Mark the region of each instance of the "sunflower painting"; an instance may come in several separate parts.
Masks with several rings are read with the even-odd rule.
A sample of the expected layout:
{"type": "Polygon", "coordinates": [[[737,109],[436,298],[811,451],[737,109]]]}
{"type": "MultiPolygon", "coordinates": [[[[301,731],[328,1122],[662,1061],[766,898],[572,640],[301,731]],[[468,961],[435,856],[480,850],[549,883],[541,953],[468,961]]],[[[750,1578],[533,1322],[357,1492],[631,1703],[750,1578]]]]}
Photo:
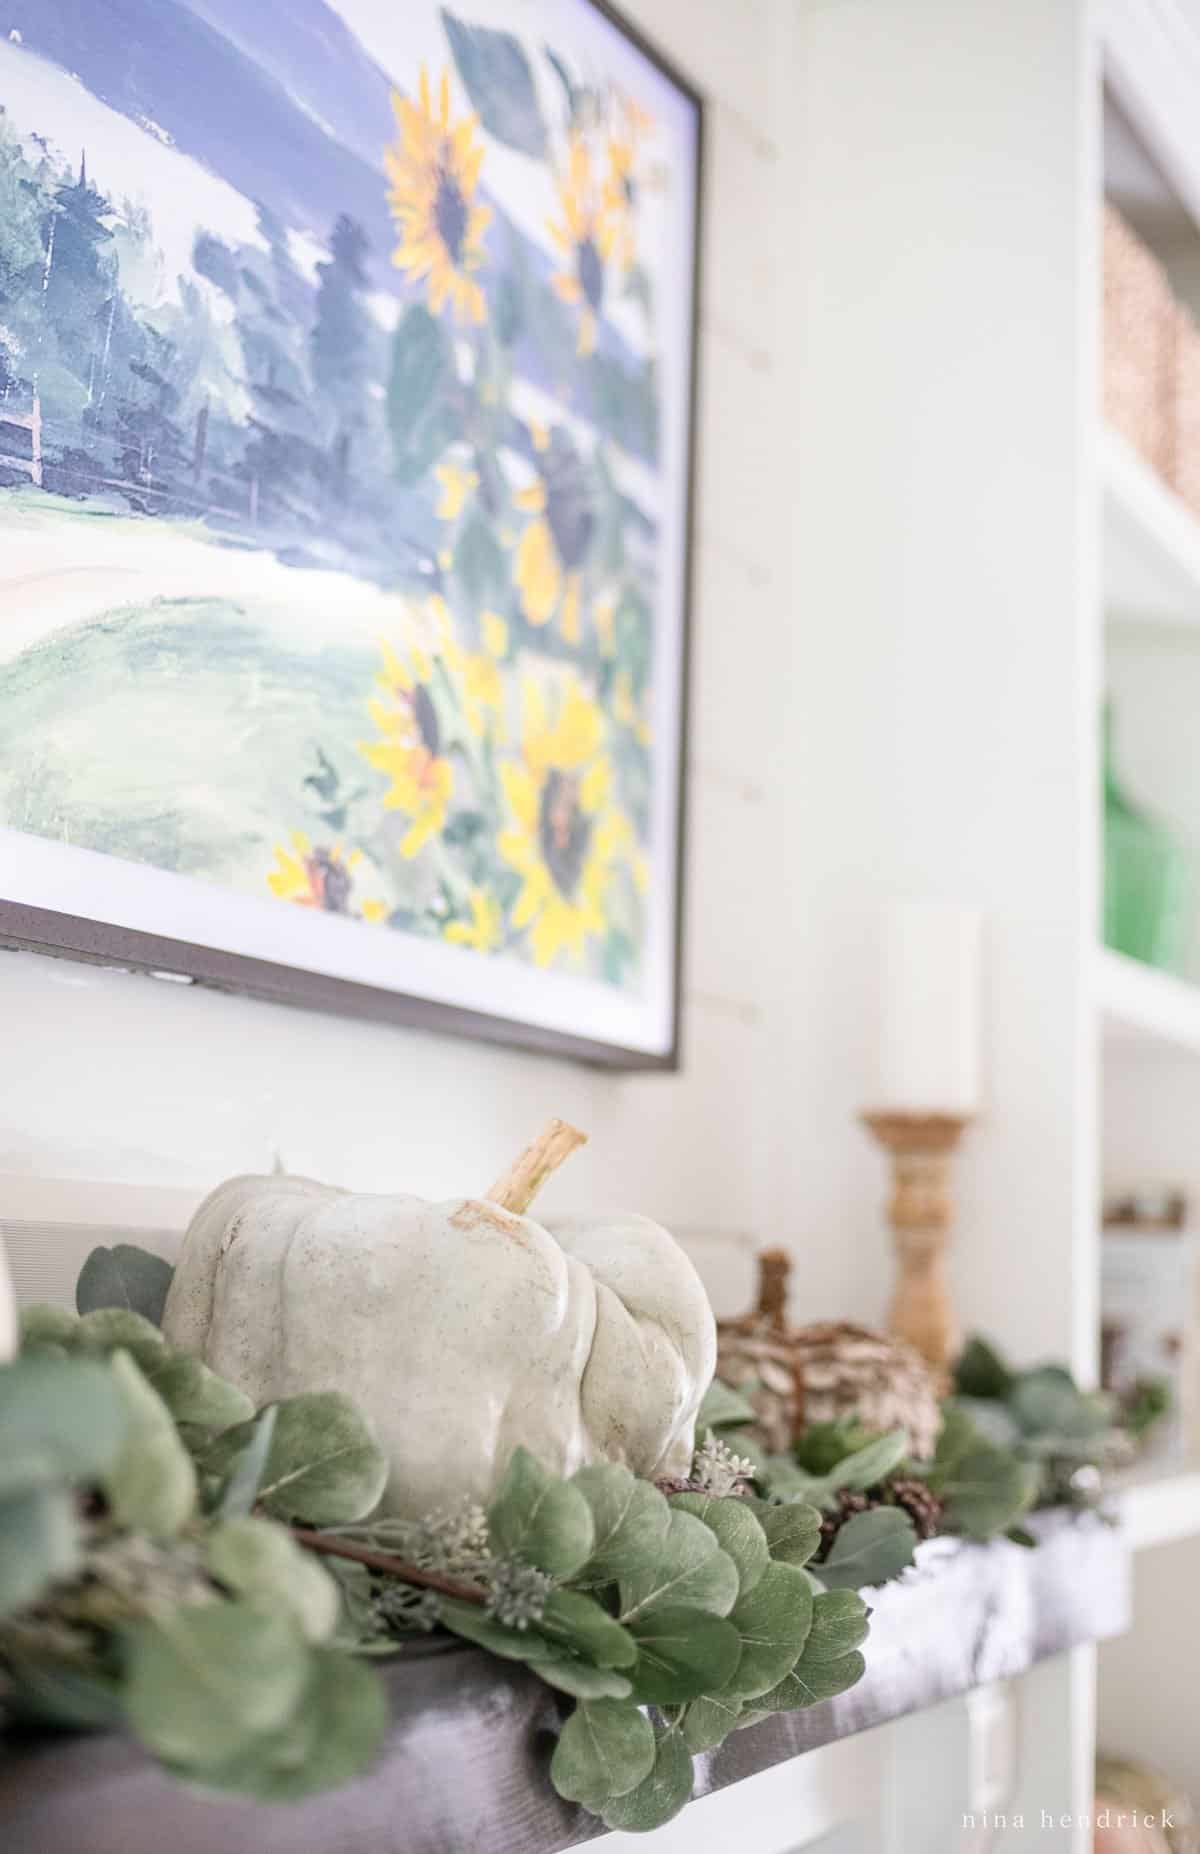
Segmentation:
{"type": "Polygon", "coordinates": [[[691,386],[700,110],[696,97],[598,0],[474,0],[465,12],[419,0],[391,10],[365,0],[125,0],[122,35],[70,0],[8,0],[0,76],[0,701],[6,749],[0,768],[1,911],[37,909],[42,943],[113,955],[183,972],[198,971],[295,999],[488,1033],[629,1066],[673,1061],[691,386]]]}

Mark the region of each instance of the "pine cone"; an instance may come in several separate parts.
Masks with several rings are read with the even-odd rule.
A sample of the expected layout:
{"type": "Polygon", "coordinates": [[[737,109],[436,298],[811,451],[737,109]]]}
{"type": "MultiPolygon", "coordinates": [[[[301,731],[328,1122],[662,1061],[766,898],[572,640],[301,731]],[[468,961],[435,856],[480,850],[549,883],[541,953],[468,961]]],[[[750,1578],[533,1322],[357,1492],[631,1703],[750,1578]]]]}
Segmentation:
{"type": "Polygon", "coordinates": [[[925,1482],[915,1478],[896,1476],[885,1483],[883,1491],[885,1503],[899,1507],[909,1515],[913,1522],[919,1540],[923,1541],[932,1537],[940,1530],[943,1513],[943,1503],[925,1482]]]}
{"type": "Polygon", "coordinates": [[[874,1503],[866,1494],[843,1489],[836,1494],[836,1511],[824,1515],[821,1522],[820,1541],[815,1558],[815,1562],[822,1562],[826,1557],[842,1525],[851,1518],[870,1509],[874,1503]]]}

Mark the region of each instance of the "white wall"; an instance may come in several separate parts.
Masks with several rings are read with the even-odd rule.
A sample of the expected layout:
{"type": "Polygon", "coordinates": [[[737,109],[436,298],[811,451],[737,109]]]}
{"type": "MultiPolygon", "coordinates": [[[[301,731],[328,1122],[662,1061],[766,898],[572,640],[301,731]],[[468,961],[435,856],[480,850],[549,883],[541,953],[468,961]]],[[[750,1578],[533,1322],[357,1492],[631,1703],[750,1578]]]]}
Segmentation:
{"type": "Polygon", "coordinates": [[[291,1010],[131,975],[20,954],[0,956],[0,1012],[6,1056],[0,1088],[0,1172],[206,1188],[230,1171],[268,1167],[278,1150],[290,1168],[360,1187],[448,1194],[483,1187],[553,1112],[588,1129],[592,1142],[551,1187],[560,1206],[626,1202],[666,1221],[687,1240],[716,1300],[735,1311],[750,1289],[752,1251],[763,1229],[757,1099],[770,991],[762,944],[780,925],[763,859],[779,844],[770,713],[792,608],[784,571],[775,561],[784,516],[777,463],[775,291],[781,248],[772,216],[779,154],[772,136],[772,0],[639,0],[628,10],[710,96],[707,261],[702,319],[697,591],[694,621],[684,1071],[677,1077],[614,1077],[541,1057],[291,1010]]]}

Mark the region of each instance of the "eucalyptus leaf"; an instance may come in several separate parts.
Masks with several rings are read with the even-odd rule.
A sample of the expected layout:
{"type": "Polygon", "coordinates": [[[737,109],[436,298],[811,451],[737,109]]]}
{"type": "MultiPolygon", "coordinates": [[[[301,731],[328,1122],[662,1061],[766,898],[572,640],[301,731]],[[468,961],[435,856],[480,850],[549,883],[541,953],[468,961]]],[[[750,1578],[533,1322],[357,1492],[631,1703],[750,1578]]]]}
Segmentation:
{"type": "Polygon", "coordinates": [[[156,1327],[160,1326],[167,1296],[174,1273],[172,1266],[161,1257],[133,1244],[118,1244],[111,1248],[101,1246],[93,1249],[84,1262],[76,1285],[76,1307],[81,1316],[95,1309],[122,1308],[143,1316],[156,1327]]]}
{"type": "Polygon", "coordinates": [[[907,1456],[909,1446],[908,1433],[902,1428],[895,1428],[846,1457],[832,1470],[826,1479],[833,1490],[847,1489],[860,1491],[875,1486],[893,1472],[907,1456]]]}
{"type": "Polygon", "coordinates": [[[1014,1375],[1001,1356],[989,1343],[978,1336],[973,1336],[967,1342],[954,1367],[954,1388],[960,1395],[981,1398],[1005,1399],[1015,1383],[1014,1375]]]}
{"type": "Polygon", "coordinates": [[[537,1662],[568,1658],[569,1652],[565,1645],[553,1641],[534,1626],[520,1630],[501,1623],[488,1615],[483,1608],[457,1598],[444,1598],[440,1606],[439,1619],[446,1628],[503,1658],[523,1662],[537,1662]]]}
{"type": "Polygon", "coordinates": [[[1061,1367],[1047,1366],[1023,1374],[1012,1389],[1007,1405],[1024,1432],[1029,1435],[1049,1433],[1077,1439],[1099,1438],[1113,1423],[1112,1401],[1101,1393],[1084,1393],[1078,1388],[1070,1374],[1061,1367]]]}
{"type": "Polygon", "coordinates": [[[739,1595],[745,1595],[760,1579],[771,1560],[767,1537],[754,1509],[749,1503],[737,1498],[718,1498],[703,1494],[685,1493],[671,1497],[671,1509],[690,1513],[707,1525],[737,1569],[739,1581],[739,1595]]]}
{"type": "Polygon", "coordinates": [[[681,1730],[671,1729],[658,1735],[653,1766],[650,1772],[632,1791],[609,1802],[601,1812],[606,1828],[630,1832],[648,1832],[661,1826],[678,1814],[690,1800],[694,1779],[692,1759],[681,1730]]]}
{"type": "Polygon", "coordinates": [[[815,1600],[801,1568],[772,1562],[751,1591],[738,1600],[728,1620],[738,1637],[741,1652],[734,1671],[720,1689],[727,1697],[752,1701],[775,1686],[795,1664],[802,1651],[810,1629],[815,1600]]]}
{"type": "Polygon", "coordinates": [[[638,1646],[632,1635],[626,1630],[594,1599],[574,1590],[553,1590],[547,1598],[540,1626],[541,1631],[552,1639],[563,1641],[571,1651],[585,1656],[599,1667],[622,1668],[632,1665],[638,1655],[638,1646]]]}
{"type": "Polygon", "coordinates": [[[75,1341],[79,1321],[76,1315],[49,1303],[35,1303],[22,1308],[19,1318],[20,1347],[26,1350],[45,1345],[53,1345],[69,1349],[75,1341]]]}
{"type": "Polygon", "coordinates": [[[852,1589],[833,1589],[816,1595],[813,1602],[811,1625],[801,1653],[804,1661],[813,1664],[838,1660],[859,1647],[868,1635],[870,1611],[861,1597],[852,1589]]]}
{"type": "Polygon", "coordinates": [[[144,1374],[163,1400],[177,1424],[212,1430],[223,1430],[251,1418],[254,1413],[253,1402],[243,1392],[220,1377],[191,1354],[166,1352],[161,1359],[148,1359],[141,1364],[144,1374]]]}
{"type": "MultiPolygon", "coordinates": [[[[387,1481],[387,1462],[366,1422],[350,1399],[335,1390],[304,1393],[276,1404],[275,1422],[258,1490],[258,1502],[273,1515],[318,1526],[350,1523],[366,1516],[377,1503],[387,1481]]],[[[226,1474],[254,1436],[254,1423],[241,1423],[218,1436],[203,1461],[207,1472],[226,1474]]]]}
{"type": "Polygon", "coordinates": [[[78,1730],[119,1728],[123,1720],[122,1689],[118,1682],[100,1674],[39,1659],[8,1656],[5,1669],[12,1683],[11,1703],[15,1714],[28,1723],[78,1730]]]}
{"type": "Polygon", "coordinates": [[[718,1378],[714,1378],[702,1401],[696,1420],[696,1433],[702,1435],[708,1430],[754,1423],[758,1415],[747,1397],[718,1378]]]}
{"type": "Polygon", "coordinates": [[[620,1620],[625,1623],[656,1608],[688,1606],[720,1616],[728,1614],[737,1599],[739,1583],[736,1565],[719,1546],[712,1530],[689,1513],[672,1510],[667,1532],[654,1561],[619,1580],[620,1620]]]}
{"type": "Polygon", "coordinates": [[[490,1546],[496,1555],[516,1558],[563,1579],[580,1570],[592,1553],[595,1535],[590,1503],[576,1485],[553,1478],[525,1448],[517,1448],[487,1511],[490,1546]]]}
{"type": "Polygon", "coordinates": [[[131,1727],[146,1748],[173,1766],[198,1774],[242,1756],[252,1738],[280,1731],[299,1705],[310,1675],[310,1651],[292,1614],[282,1606],[270,1610],[243,1601],[183,1606],[168,1615],[140,1624],[131,1634],[125,1692],[126,1711],[131,1727]]]}
{"type": "Polygon", "coordinates": [[[826,1558],[818,1568],[818,1574],[828,1588],[857,1588],[882,1584],[912,1564],[916,1541],[915,1529],[909,1515],[897,1507],[879,1507],[855,1515],[840,1527],[826,1558]]]}
{"type": "Polygon", "coordinates": [[[389,1724],[386,1692],[377,1674],[358,1659],[333,1649],[319,1648],[309,1652],[307,1677],[300,1699],[284,1725],[275,1733],[253,1736],[230,1761],[195,1772],[184,1765],[179,1773],[195,1780],[198,1774],[205,1787],[248,1795],[265,1802],[290,1802],[341,1785],[360,1773],[375,1758],[389,1724]]]}
{"type": "Polygon", "coordinates": [[[634,1695],[639,1702],[662,1706],[683,1704],[701,1694],[724,1690],[738,1664],[740,1648],[738,1635],[732,1622],[690,1607],[658,1607],[640,1616],[630,1626],[640,1652],[632,1675],[634,1695]]]}
{"type": "Polygon", "coordinates": [[[742,1701],[723,1695],[705,1695],[694,1700],[687,1706],[680,1726],[688,1749],[693,1755],[717,1748],[738,1724],[742,1708],[742,1701]]]}
{"type": "Polygon", "coordinates": [[[655,1733],[649,1721],[633,1702],[603,1699],[580,1704],[564,1725],[550,1765],[550,1780],[559,1795],[598,1813],[607,1803],[634,1790],[654,1767],[656,1755],[655,1733]]]}
{"type": "Polygon", "coordinates": [[[767,1539],[770,1556],[776,1561],[798,1566],[806,1565],[820,1544],[821,1515],[816,1508],[801,1502],[795,1502],[784,1506],[756,1505],[754,1510],[767,1539]]]}
{"type": "Polygon", "coordinates": [[[0,1499],[0,1618],[20,1611],[39,1599],[52,1581],[71,1575],[81,1563],[81,1535],[70,1488],[52,1485],[33,1486],[0,1499]]]}
{"type": "Polygon", "coordinates": [[[956,1466],[980,1440],[979,1432],[969,1412],[952,1400],[942,1405],[942,1426],[937,1438],[934,1457],[925,1477],[930,1487],[939,1492],[945,1480],[954,1470],[956,1466]]]}
{"type": "Polygon", "coordinates": [[[832,1698],[854,1686],[864,1675],[866,1664],[861,1652],[855,1651],[837,1659],[828,1661],[811,1661],[803,1654],[796,1666],[778,1685],[756,1701],[757,1708],[764,1713],[804,1708],[832,1698]]]}
{"type": "Polygon", "coordinates": [[[1037,1470],[1005,1450],[982,1441],[956,1462],[952,1471],[942,1481],[938,1492],[943,1502],[943,1525],[948,1529],[982,1541],[1014,1524],[1034,1502],[1037,1486],[1037,1470]]]}
{"type": "Polygon", "coordinates": [[[49,1459],[59,1474],[85,1484],[98,1482],[116,1458],[126,1427],[125,1407],[107,1366],[99,1361],[57,1357],[34,1352],[0,1368],[0,1460],[9,1461],[21,1456],[38,1455],[49,1459]]]}
{"type": "Polygon", "coordinates": [[[581,1572],[590,1583],[608,1583],[639,1569],[659,1553],[670,1523],[670,1508],[664,1496],[651,1484],[635,1477],[626,1466],[610,1463],[596,1463],[578,1470],[570,1483],[586,1498],[593,1517],[594,1537],[592,1552],[581,1572]]]}
{"type": "Polygon", "coordinates": [[[86,1313],[78,1320],[74,1336],[76,1346],[81,1350],[107,1354],[118,1348],[126,1350],[139,1364],[146,1360],[166,1358],[165,1340],[159,1328],[138,1312],[118,1307],[102,1307],[86,1313]]]}
{"type": "MultiPolygon", "coordinates": [[[[270,1452],[276,1423],[278,1406],[270,1405],[250,1423],[239,1426],[240,1445],[224,1475],[216,1509],[221,1518],[230,1519],[249,1515],[257,1501],[258,1491],[270,1452]]],[[[210,1445],[205,1458],[207,1468],[212,1452],[210,1445]]]]}
{"type": "Polygon", "coordinates": [[[165,1405],[126,1350],[113,1352],[109,1367],[124,1408],[126,1425],[122,1446],[102,1482],[113,1518],[119,1525],[160,1537],[177,1535],[194,1511],[197,1497],[196,1470],[165,1405]]]}
{"type": "Polygon", "coordinates": [[[628,1699],[634,1692],[632,1681],[626,1674],[612,1669],[597,1667],[586,1661],[570,1657],[530,1662],[531,1670],[547,1684],[582,1700],[613,1699],[628,1699]]]}
{"type": "Polygon", "coordinates": [[[291,1609],[309,1641],[324,1641],[335,1629],[341,1607],[338,1586],[320,1563],[276,1523],[252,1517],[225,1520],[209,1534],[204,1544],[208,1572],[237,1596],[270,1604],[275,1600],[291,1609]]]}

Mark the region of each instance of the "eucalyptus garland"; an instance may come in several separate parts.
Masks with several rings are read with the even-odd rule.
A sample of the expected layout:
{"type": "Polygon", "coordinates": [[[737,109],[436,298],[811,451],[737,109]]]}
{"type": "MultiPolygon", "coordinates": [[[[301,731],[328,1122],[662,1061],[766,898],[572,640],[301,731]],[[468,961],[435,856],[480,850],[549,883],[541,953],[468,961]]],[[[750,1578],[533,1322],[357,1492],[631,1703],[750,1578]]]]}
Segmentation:
{"type": "Polygon", "coordinates": [[[76,1316],[46,1305],[25,1310],[20,1356],[0,1371],[0,1690],[10,1714],[79,1727],[125,1725],[166,1768],[190,1784],[280,1801],[344,1782],[371,1763],[387,1727],[386,1697],[373,1657],[395,1654],[418,1633],[439,1627],[527,1668],[572,1702],[549,1767],[555,1789],[619,1829],[654,1829],[691,1797],[694,1756],[754,1719],[835,1696],[861,1678],[869,1610],[849,1582],[807,1568],[821,1541],[821,1514],[806,1502],[776,1503],[747,1491],[754,1464],[711,1432],[696,1452],[688,1481],[662,1490],[613,1463],[596,1463],[560,1480],[518,1448],[486,1509],[468,1504],[412,1521],[375,1516],[387,1467],[365,1421],[340,1393],[308,1393],[256,1411],[240,1391],[165,1341],[158,1324],[172,1273],[167,1264],[128,1244],[89,1256],[78,1283],[76,1316]]]}
{"type": "Polygon", "coordinates": [[[385,1690],[372,1661],[439,1627],[529,1670],[572,1703],[548,1768],[554,1788],[616,1829],[653,1830],[676,1814],[693,1794],[693,1758],[768,1713],[810,1706],[849,1689],[863,1676],[869,1612],[859,1590],[899,1576],[932,1532],[1033,1542],[1019,1522],[1034,1503],[1083,1498],[1080,1469],[1108,1465],[1120,1451],[1112,1404],[1080,1390],[1056,1367],[1015,1374],[981,1341],[968,1346],[932,1461],[912,1462],[903,1430],[873,1436],[852,1422],[812,1427],[786,1456],[762,1455],[745,1390],[714,1382],[700,1415],[701,1442],[686,1480],[653,1486],[617,1464],[595,1463],[562,1480],[518,1448],[487,1508],[468,1503],[413,1520],[375,1515],[388,1470],[366,1422],[340,1392],[309,1393],[255,1411],[242,1392],[164,1340],[159,1324],[172,1272],[166,1263],[128,1244],[91,1254],[78,1281],[76,1315],[43,1305],[25,1310],[19,1357],[0,1369],[0,1697],[11,1716],[78,1727],[124,1726],[169,1770],[192,1785],[285,1801],[342,1783],[371,1763],[388,1725],[385,1690]]]}

